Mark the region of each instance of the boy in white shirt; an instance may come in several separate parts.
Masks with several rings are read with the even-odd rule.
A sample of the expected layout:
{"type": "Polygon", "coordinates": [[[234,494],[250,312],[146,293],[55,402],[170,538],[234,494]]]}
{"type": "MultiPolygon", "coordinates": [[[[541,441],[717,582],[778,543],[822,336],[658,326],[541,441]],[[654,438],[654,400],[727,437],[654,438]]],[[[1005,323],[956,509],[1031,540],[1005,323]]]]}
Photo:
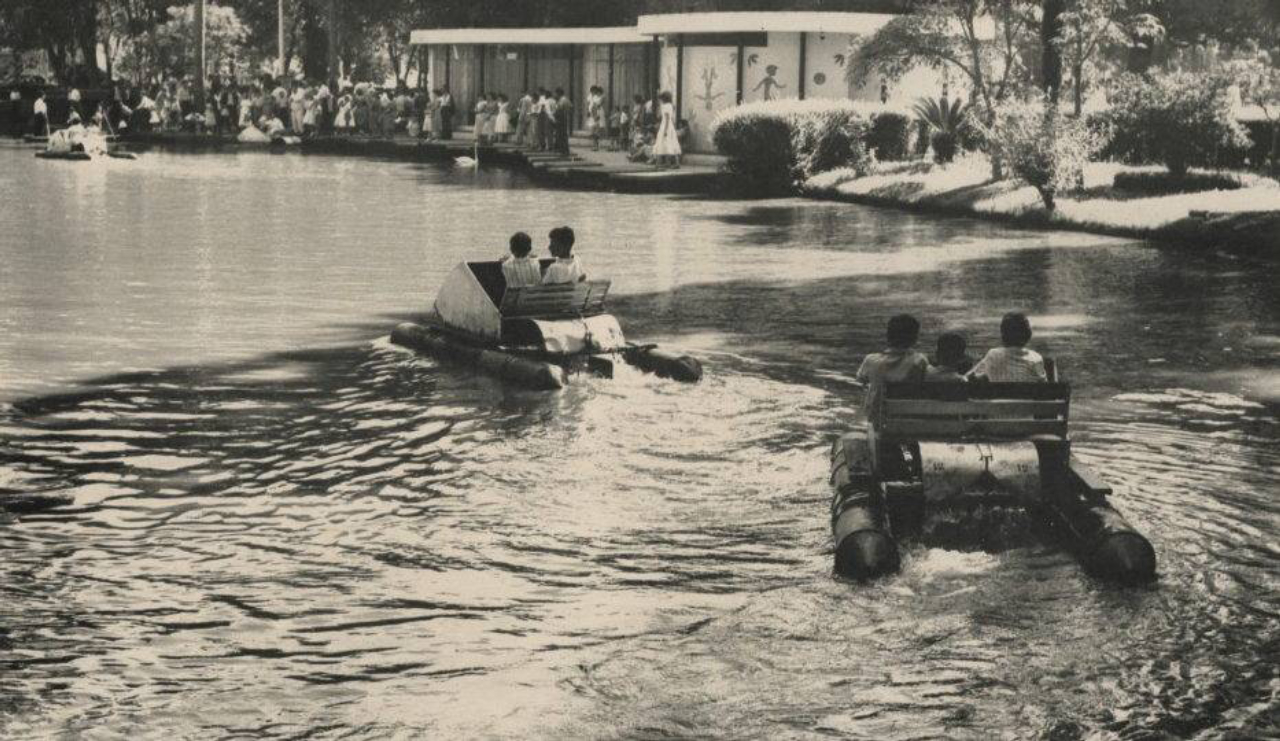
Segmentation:
{"type": "Polygon", "coordinates": [[[1043,358],[1040,354],[1025,347],[1033,335],[1027,317],[1020,313],[1008,313],[1002,318],[1001,327],[1002,347],[992,349],[966,374],[968,378],[982,378],[994,382],[1026,382],[1047,381],[1047,375],[1043,358]]]}
{"type": "Polygon", "coordinates": [[[575,236],[573,231],[568,225],[551,230],[550,235],[550,245],[549,250],[553,256],[557,258],[548,268],[542,279],[542,285],[565,283],[573,283],[586,280],[586,276],[576,256],[572,255],[572,250],[575,240],[575,236]]]}

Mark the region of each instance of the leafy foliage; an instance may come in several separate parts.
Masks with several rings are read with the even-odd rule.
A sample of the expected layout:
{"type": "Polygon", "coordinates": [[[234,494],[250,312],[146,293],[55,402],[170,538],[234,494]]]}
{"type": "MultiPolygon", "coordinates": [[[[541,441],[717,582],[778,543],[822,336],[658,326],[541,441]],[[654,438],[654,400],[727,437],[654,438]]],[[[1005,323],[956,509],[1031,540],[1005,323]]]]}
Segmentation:
{"type": "Polygon", "coordinates": [[[913,4],[911,13],[894,18],[870,37],[857,43],[845,74],[851,82],[860,83],[873,73],[895,80],[919,66],[962,74],[989,117],[998,102],[1030,82],[1030,70],[1025,61],[1025,47],[1034,43],[1034,18],[1027,12],[1030,0],[932,0],[913,4]]]}
{"type": "Polygon", "coordinates": [[[786,193],[797,183],[821,172],[843,167],[866,171],[870,161],[865,141],[869,127],[865,112],[867,106],[848,101],[815,99],[803,101],[791,100],[754,102],[721,111],[712,125],[712,136],[718,150],[728,158],[726,168],[745,189],[762,194],[786,193]]]}
{"type": "Polygon", "coordinates": [[[1007,163],[1014,175],[1037,189],[1047,210],[1055,210],[1057,193],[1077,187],[1082,180],[1084,167],[1101,149],[1105,142],[1104,135],[1088,126],[1083,119],[1062,115],[1057,106],[1038,100],[1005,102],[998,110],[987,137],[992,150],[1007,163]]]}
{"type": "Polygon", "coordinates": [[[1195,75],[1187,73],[1158,73],[1145,75],[1125,75],[1117,83],[1112,93],[1111,121],[1118,140],[1132,143],[1138,151],[1128,153],[1131,160],[1163,163],[1176,175],[1184,174],[1189,166],[1213,164],[1220,149],[1243,148],[1250,144],[1247,134],[1236,118],[1230,91],[1232,79],[1221,75],[1195,75]]]}
{"type": "Polygon", "coordinates": [[[1117,57],[1108,53],[1119,49],[1149,45],[1162,39],[1165,34],[1164,28],[1157,16],[1137,10],[1143,0],[1073,0],[1061,15],[1061,34],[1054,41],[1062,55],[1064,65],[1072,71],[1075,114],[1081,115],[1084,98],[1094,79],[1105,80],[1119,71],[1115,64],[1117,57]]]}
{"type": "Polygon", "coordinates": [[[866,138],[866,145],[879,161],[895,161],[907,159],[911,147],[913,131],[913,119],[905,113],[893,110],[885,110],[872,116],[866,138]]]}
{"type": "Polygon", "coordinates": [[[960,98],[950,102],[945,98],[934,99],[930,98],[922,98],[914,107],[917,118],[925,123],[933,131],[956,134],[965,120],[966,106],[960,98]]]}

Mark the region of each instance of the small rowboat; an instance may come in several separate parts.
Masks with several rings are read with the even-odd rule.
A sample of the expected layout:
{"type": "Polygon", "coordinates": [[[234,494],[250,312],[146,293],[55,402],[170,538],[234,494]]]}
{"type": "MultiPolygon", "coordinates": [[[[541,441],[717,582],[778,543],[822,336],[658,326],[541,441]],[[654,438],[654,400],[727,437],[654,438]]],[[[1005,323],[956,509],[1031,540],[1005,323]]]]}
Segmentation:
{"type": "Polygon", "coordinates": [[[927,521],[945,511],[975,512],[981,507],[1018,507],[1075,553],[1087,570],[1101,578],[1125,584],[1147,583],[1157,576],[1154,548],[1107,502],[1112,490],[1072,454],[1068,431],[1070,388],[1066,383],[954,383],[888,384],[869,425],[837,440],[831,454],[831,482],[834,489],[831,514],[837,573],[867,580],[899,569],[898,540],[919,536],[927,521]]]}
{"type": "MultiPolygon", "coordinates": [[[[392,333],[392,342],[446,360],[463,363],[517,384],[539,389],[562,389],[570,375],[581,371],[611,378],[616,358],[645,371],[678,381],[695,382],[701,379],[702,365],[693,357],[665,352],[652,345],[639,345],[627,342],[615,317],[605,312],[604,303],[611,284],[606,280],[515,288],[507,288],[500,261],[462,262],[448,275],[436,299],[433,310],[424,322],[399,324],[392,333]]],[[[544,269],[551,261],[541,260],[544,269]]]]}

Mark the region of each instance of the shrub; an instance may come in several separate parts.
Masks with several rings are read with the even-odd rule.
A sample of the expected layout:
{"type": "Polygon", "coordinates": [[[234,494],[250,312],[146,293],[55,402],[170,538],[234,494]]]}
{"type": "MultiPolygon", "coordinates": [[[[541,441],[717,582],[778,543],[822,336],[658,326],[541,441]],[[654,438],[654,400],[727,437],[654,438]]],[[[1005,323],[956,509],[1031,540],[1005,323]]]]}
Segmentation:
{"type": "Polygon", "coordinates": [[[721,111],[712,125],[712,136],[717,149],[729,159],[725,167],[745,188],[762,193],[782,193],[792,188],[796,181],[806,179],[818,173],[842,167],[852,167],[864,174],[870,163],[864,142],[867,132],[865,106],[850,101],[817,99],[807,101],[787,100],[750,103],[721,111]]]}
{"type": "Polygon", "coordinates": [[[867,124],[843,111],[832,110],[818,113],[796,120],[793,138],[793,149],[796,154],[797,180],[806,180],[820,173],[844,167],[853,167],[865,173],[869,159],[866,147],[867,124]]]}
{"type": "Polygon", "coordinates": [[[1159,73],[1143,75],[1122,75],[1111,96],[1112,108],[1109,119],[1115,130],[1112,152],[1118,150],[1127,161],[1163,163],[1174,175],[1183,175],[1192,165],[1212,165],[1223,154],[1249,146],[1247,134],[1235,118],[1230,93],[1231,80],[1225,76],[1182,73],[1159,73]]]}
{"type": "Polygon", "coordinates": [[[912,134],[912,119],[904,113],[885,109],[872,117],[866,140],[867,149],[874,152],[878,161],[897,161],[907,159],[910,150],[912,134]]]}
{"type": "Polygon", "coordinates": [[[959,138],[956,133],[947,131],[936,131],[932,134],[931,141],[934,153],[934,160],[942,165],[953,161],[959,146],[959,138]]]}
{"type": "Polygon", "coordinates": [[[1116,189],[1152,195],[1158,195],[1220,190],[1238,190],[1248,185],[1244,178],[1230,173],[1187,173],[1181,176],[1166,172],[1121,172],[1114,176],[1113,185],[1116,189]]]}
{"type": "Polygon", "coordinates": [[[1056,107],[1040,101],[1009,101],[997,108],[995,119],[985,135],[992,153],[1006,163],[1014,175],[1037,189],[1048,211],[1056,209],[1056,193],[1078,187],[1082,180],[1084,167],[1103,146],[1105,139],[1082,119],[1063,116],[1056,107]]]}
{"type": "Polygon", "coordinates": [[[917,156],[923,157],[928,151],[930,144],[930,128],[927,122],[920,120],[916,120],[916,127],[917,130],[913,149],[913,153],[917,156]]]}

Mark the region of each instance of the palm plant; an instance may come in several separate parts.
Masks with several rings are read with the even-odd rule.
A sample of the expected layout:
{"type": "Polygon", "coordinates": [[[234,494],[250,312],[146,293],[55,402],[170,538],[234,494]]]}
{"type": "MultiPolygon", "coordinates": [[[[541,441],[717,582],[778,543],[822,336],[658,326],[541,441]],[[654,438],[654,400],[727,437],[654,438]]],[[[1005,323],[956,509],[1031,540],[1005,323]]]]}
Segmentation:
{"type": "Polygon", "coordinates": [[[963,100],[959,98],[949,102],[947,98],[943,97],[936,100],[929,98],[921,98],[914,107],[917,118],[925,123],[934,131],[957,134],[964,118],[966,106],[963,100]]]}
{"type": "Polygon", "coordinates": [[[958,148],[959,134],[966,116],[966,104],[959,98],[949,102],[945,96],[936,100],[929,98],[921,98],[914,107],[917,119],[933,132],[930,138],[933,147],[935,160],[940,163],[947,163],[952,161],[958,148]]]}

